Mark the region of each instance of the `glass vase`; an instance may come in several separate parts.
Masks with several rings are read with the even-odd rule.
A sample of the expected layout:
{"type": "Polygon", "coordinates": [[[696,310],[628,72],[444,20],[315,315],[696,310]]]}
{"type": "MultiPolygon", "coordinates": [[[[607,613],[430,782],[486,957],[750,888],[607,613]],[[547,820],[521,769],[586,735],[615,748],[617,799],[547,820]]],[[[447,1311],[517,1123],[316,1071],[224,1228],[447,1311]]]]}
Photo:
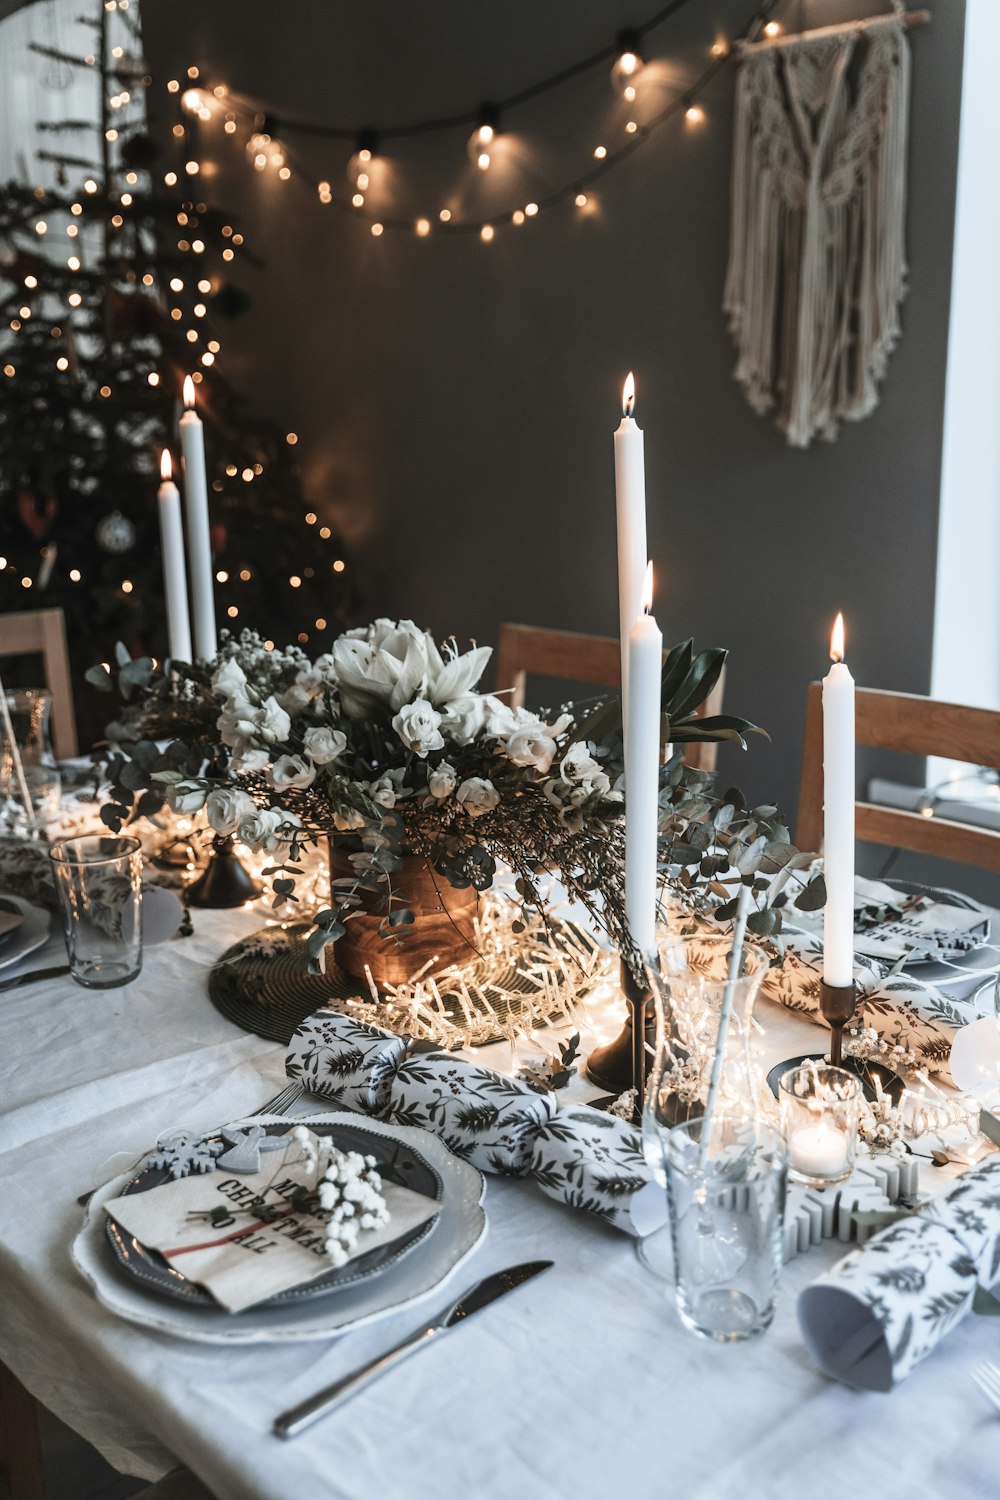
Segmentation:
{"type": "Polygon", "coordinates": [[[9,830],[20,833],[38,833],[57,815],[60,803],[61,781],[50,737],[51,695],[46,689],[29,689],[6,690],[6,714],[0,716],[0,798],[3,810],[3,820],[9,830]]]}

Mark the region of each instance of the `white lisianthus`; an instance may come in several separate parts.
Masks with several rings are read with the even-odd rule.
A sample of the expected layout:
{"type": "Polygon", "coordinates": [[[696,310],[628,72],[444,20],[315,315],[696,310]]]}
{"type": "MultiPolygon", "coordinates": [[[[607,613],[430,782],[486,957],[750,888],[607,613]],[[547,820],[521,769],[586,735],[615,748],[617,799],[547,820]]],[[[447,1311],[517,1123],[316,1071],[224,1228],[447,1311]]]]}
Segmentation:
{"type": "Polygon", "coordinates": [[[428,773],[428,789],[431,796],[438,800],[446,800],[454,791],[457,784],[457,774],[454,767],[447,761],[442,761],[428,773]]]}
{"type": "Polygon", "coordinates": [[[441,720],[441,727],[446,737],[459,745],[471,743],[484,728],[486,717],[486,700],[482,695],[469,693],[454,699],[445,705],[441,720]]]}
{"type": "Polygon", "coordinates": [[[365,824],[365,818],[359,811],[352,809],[343,812],[333,810],[334,827],[339,832],[347,832],[361,829],[365,824]]]}
{"type": "Polygon", "coordinates": [[[499,803],[500,797],[491,780],[478,777],[471,777],[462,782],[457,791],[457,800],[471,817],[476,818],[489,812],[499,803]]]}
{"type": "Polygon", "coordinates": [[[289,715],[278,703],[272,694],[264,702],[258,712],[254,737],[272,743],[286,742],[290,732],[291,724],[289,715]]]}
{"type": "Polygon", "coordinates": [[[212,687],[217,695],[224,698],[230,698],[236,696],[242,696],[242,690],[246,687],[247,681],[246,675],[242,667],[233,659],[229,659],[215,671],[211,679],[212,687]]]}
{"type": "Polygon", "coordinates": [[[545,782],[542,789],[545,796],[559,811],[560,821],[569,832],[577,833],[583,828],[583,816],[579,809],[579,804],[586,800],[586,794],[582,787],[572,785],[559,776],[545,782]]]}
{"type": "Polygon", "coordinates": [[[403,787],[405,768],[396,768],[385,772],[382,776],[367,784],[362,783],[373,801],[388,810],[394,807],[399,799],[409,794],[403,787]]]}
{"type": "Polygon", "coordinates": [[[555,740],[548,731],[548,726],[537,720],[535,722],[518,729],[504,742],[504,748],[507,755],[516,765],[526,767],[531,766],[543,773],[547,773],[555,756],[557,746],[555,740]]]}
{"type": "Polygon", "coordinates": [[[294,684],[278,696],[276,701],[292,717],[297,716],[306,710],[312,701],[312,697],[305,687],[299,684],[294,684]]]}
{"type": "Polygon", "coordinates": [[[562,758],[560,765],[561,776],[566,782],[584,789],[587,795],[595,794],[606,795],[610,790],[610,779],[590,752],[588,745],[581,741],[571,745],[562,758]]]}
{"type": "Polygon", "coordinates": [[[311,786],[316,776],[316,768],[311,762],[299,755],[283,754],[276,760],[270,771],[269,779],[276,790],[295,789],[304,789],[311,786]]]}
{"type": "Polygon", "coordinates": [[[441,716],[426,699],[419,698],[399,710],[392,720],[392,725],[403,744],[421,758],[425,758],[431,752],[443,748],[444,740],[440,732],[441,716]]]}
{"type": "Polygon", "coordinates": [[[270,756],[267,750],[260,748],[245,748],[232,759],[232,769],[237,774],[245,774],[260,773],[266,771],[270,765],[270,756]]]}
{"type": "Polygon", "coordinates": [[[284,815],[279,809],[256,809],[242,820],[237,831],[238,840],[254,852],[273,847],[276,837],[276,833],[284,815]]]}
{"type": "Polygon", "coordinates": [[[253,799],[243,790],[233,787],[214,788],[208,795],[206,803],[206,815],[209,823],[216,833],[225,836],[233,834],[239,826],[255,809],[253,799]]]}
{"type": "Polygon", "coordinates": [[[304,752],[317,765],[326,765],[336,760],[346,749],[347,742],[346,735],[341,731],[322,726],[306,730],[304,737],[304,752]]]}
{"type": "Polygon", "coordinates": [[[168,789],[167,798],[169,804],[174,811],[181,814],[197,812],[205,805],[207,793],[205,788],[195,783],[182,781],[174,784],[168,789]]]}

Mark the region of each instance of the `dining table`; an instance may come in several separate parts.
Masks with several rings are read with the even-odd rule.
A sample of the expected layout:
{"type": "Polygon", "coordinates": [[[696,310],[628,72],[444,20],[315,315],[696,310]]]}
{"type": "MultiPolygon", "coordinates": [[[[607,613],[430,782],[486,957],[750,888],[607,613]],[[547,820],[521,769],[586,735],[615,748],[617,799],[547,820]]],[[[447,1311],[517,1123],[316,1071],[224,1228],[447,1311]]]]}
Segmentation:
{"type": "MultiPolygon", "coordinates": [[[[267,909],[259,903],[229,911],[196,910],[193,933],[147,949],[140,977],[121,988],[87,991],[63,975],[0,991],[0,1280],[0,1357],[27,1390],[124,1473],[152,1480],[183,1464],[220,1500],[515,1500],[682,1496],[690,1500],[797,1500],[851,1493],[922,1500],[996,1494],[1000,1419],[969,1378],[974,1367],[997,1353],[997,1324],[971,1315],[898,1387],[887,1394],[860,1393],[824,1378],[809,1361],[796,1318],[796,1295],[844,1255],[845,1245],[827,1240],[785,1264],[774,1323],[761,1337],[731,1346],[700,1340],[682,1329],[672,1287],[641,1264],[633,1238],[544,1196],[527,1181],[490,1175],[485,1189],[486,1237],[438,1298],[442,1305],[475,1280],[515,1263],[545,1258],[553,1268],[431,1345],[291,1442],[272,1435],[275,1416],[413,1333],[435,1307],[411,1307],[325,1342],[219,1347],[187,1342],[115,1318],[77,1271],[70,1256],[87,1193],[126,1170],[166,1131],[210,1129],[260,1110],[285,1085],[285,1047],[237,1028],[208,999],[208,973],[222,951],[265,924],[267,909]]],[[[818,1048],[822,1035],[809,1019],[760,998],[756,1012],[766,1053],[775,1060],[818,1048]]],[[[59,934],[26,963],[39,970],[65,961],[59,934]]],[[[506,1043],[478,1050],[477,1059],[509,1071],[512,1051],[506,1043]]],[[[580,1071],[563,1096],[585,1102],[596,1092],[580,1071]]],[[[921,1190],[941,1190],[942,1168],[921,1165],[921,1190]]]]}

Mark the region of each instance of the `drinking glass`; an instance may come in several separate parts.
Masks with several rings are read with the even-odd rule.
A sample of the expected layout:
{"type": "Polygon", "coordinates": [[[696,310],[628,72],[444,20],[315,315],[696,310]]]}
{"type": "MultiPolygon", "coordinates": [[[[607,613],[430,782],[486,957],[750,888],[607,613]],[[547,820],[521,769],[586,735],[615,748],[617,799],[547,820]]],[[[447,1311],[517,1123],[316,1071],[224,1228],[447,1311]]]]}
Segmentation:
{"type": "MultiPolygon", "coordinates": [[[[642,1120],[642,1141],[645,1158],[657,1180],[666,1188],[665,1144],[675,1126],[704,1114],[726,993],[732,989],[730,1014],[713,1119],[728,1131],[736,1121],[776,1125],[779,1117],[763,1073],[753,1058],[753,1006],[769,961],[760,950],[744,946],[739,976],[731,983],[727,977],[733,943],[729,935],[699,932],[683,937],[667,934],[659,946],[656,963],[646,967],[655,1013],[655,1052],[647,1079],[642,1120]]],[[[670,1227],[666,1226],[637,1242],[637,1254],[647,1269],[665,1280],[672,1276],[670,1227]]]]}
{"type": "Polygon", "coordinates": [[[687,1121],[668,1133],[664,1155],[675,1272],[676,1302],[681,1322],[691,1333],[720,1342],[737,1342],[762,1333],[772,1321],[782,1260],[784,1211],[787,1180],[787,1149],[779,1130],[732,1117],[712,1122],[708,1143],[702,1144],[702,1119],[687,1121]]]}
{"type": "Polygon", "coordinates": [[[861,1082],[856,1076],[842,1069],[808,1060],[781,1077],[779,1091],[783,1132],[788,1143],[790,1174],[794,1181],[819,1189],[846,1180],[853,1170],[857,1147],[862,1099],[861,1082]]]}
{"type": "Polygon", "coordinates": [[[142,928],[141,924],[142,864],[140,841],[135,837],[87,836],[59,840],[50,851],[72,978],[87,988],[104,989],[127,984],[139,975],[142,963],[142,928]]]}
{"type": "Polygon", "coordinates": [[[42,828],[58,812],[61,786],[60,777],[50,738],[49,723],[52,698],[45,689],[9,689],[5,691],[7,713],[0,715],[0,796],[3,802],[5,823],[17,830],[42,828]],[[29,819],[25,802],[25,790],[32,809],[32,815],[29,819]]]}

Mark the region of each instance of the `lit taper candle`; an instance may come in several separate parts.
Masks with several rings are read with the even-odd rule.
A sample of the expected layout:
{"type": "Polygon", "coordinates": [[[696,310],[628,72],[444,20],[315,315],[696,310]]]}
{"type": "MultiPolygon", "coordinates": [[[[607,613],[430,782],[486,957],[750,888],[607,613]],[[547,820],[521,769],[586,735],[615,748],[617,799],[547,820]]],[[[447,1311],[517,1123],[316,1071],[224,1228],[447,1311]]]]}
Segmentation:
{"type": "Polygon", "coordinates": [[[644,955],[654,954],[657,901],[657,853],[660,746],[660,684],[663,638],[651,613],[653,586],[652,563],[647,564],[640,612],[627,637],[629,685],[625,741],[625,803],[626,825],[625,901],[627,924],[636,948],[644,955]]]}
{"type": "Polygon", "coordinates": [[[838,613],[833,627],[830,650],[832,666],[823,681],[824,813],[824,835],[823,846],[826,901],[824,912],[824,949],[823,978],[830,987],[846,987],[853,983],[854,868],[855,860],[855,684],[844,660],[845,633],[843,615],[838,613]]]}
{"type": "Polygon", "coordinates": [[[187,520],[188,552],[194,627],[194,647],[198,659],[207,660],[216,656],[217,643],[203,424],[195,409],[195,389],[191,376],[186,376],[183,389],[185,410],[179,424],[184,463],[185,508],[187,520]]]}
{"type": "Polygon", "coordinates": [[[622,419],[614,435],[619,589],[619,614],[622,661],[622,687],[623,725],[627,723],[629,633],[641,612],[643,584],[647,558],[644,458],[643,434],[633,416],[635,401],[635,381],[630,371],[624,383],[622,402],[622,419]]]}
{"type": "Polygon", "coordinates": [[[170,657],[176,661],[190,662],[192,657],[185,564],[184,541],[179,492],[172,479],[172,462],[169,450],[163,449],[161,457],[161,484],[158,491],[158,502],[162,559],[170,657]]]}

